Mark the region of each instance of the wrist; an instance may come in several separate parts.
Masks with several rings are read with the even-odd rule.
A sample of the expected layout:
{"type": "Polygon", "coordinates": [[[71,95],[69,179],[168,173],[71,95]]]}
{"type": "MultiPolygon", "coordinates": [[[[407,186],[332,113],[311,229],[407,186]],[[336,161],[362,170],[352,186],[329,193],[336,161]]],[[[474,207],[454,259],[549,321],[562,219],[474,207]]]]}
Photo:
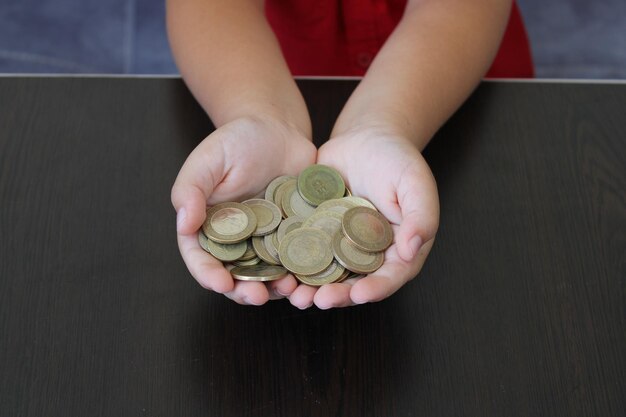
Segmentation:
{"type": "Polygon", "coordinates": [[[218,127],[235,120],[247,121],[251,123],[258,123],[275,128],[279,128],[285,130],[294,135],[303,137],[311,141],[312,139],[312,130],[311,123],[306,106],[294,106],[288,110],[283,109],[287,106],[278,106],[274,105],[268,100],[245,100],[238,100],[227,108],[223,108],[218,111],[214,111],[209,114],[216,127],[218,127]]]}
{"type": "Polygon", "coordinates": [[[368,141],[380,139],[387,141],[392,140],[405,142],[409,145],[416,148],[420,151],[424,148],[430,138],[424,136],[399,116],[395,115],[386,115],[381,112],[371,117],[364,114],[364,117],[360,117],[356,120],[338,119],[337,123],[333,129],[330,139],[355,138],[357,137],[364,141],[368,141]]]}

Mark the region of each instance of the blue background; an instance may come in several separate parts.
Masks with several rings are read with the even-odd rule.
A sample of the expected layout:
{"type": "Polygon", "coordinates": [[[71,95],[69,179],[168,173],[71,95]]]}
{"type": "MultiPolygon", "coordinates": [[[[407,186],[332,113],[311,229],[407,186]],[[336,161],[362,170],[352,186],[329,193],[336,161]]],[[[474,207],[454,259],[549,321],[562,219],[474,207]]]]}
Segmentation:
{"type": "MultiPolygon", "coordinates": [[[[165,11],[164,0],[0,0],[0,73],[85,73],[144,74],[177,74],[171,55],[165,31],[165,11]]],[[[626,0],[520,0],[519,4],[525,19],[532,45],[537,78],[579,78],[626,79],[626,0]]]]}

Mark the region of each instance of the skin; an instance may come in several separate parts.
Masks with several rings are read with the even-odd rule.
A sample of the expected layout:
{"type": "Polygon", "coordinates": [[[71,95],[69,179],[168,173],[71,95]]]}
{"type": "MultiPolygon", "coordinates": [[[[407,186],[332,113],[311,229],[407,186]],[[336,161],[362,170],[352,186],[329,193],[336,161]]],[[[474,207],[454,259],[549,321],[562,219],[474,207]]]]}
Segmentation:
{"type": "Polygon", "coordinates": [[[421,152],[433,135],[475,88],[493,60],[506,25],[511,5],[510,0],[409,0],[402,20],[379,53],[339,116],[329,140],[317,151],[311,141],[311,123],[304,101],[281,54],[279,45],[264,16],[262,2],[249,0],[167,0],[168,28],[172,49],[184,80],[217,128],[191,153],[181,169],[172,189],[172,202],[177,212],[178,247],[189,270],[202,287],[224,294],[238,303],[260,305],[271,299],[287,297],[294,306],[303,309],[314,305],[323,309],[379,301],[391,295],[419,273],[433,245],[439,222],[439,202],[435,180],[421,152]],[[363,196],[372,201],[393,225],[395,238],[380,269],[365,277],[316,288],[298,284],[292,275],[267,284],[235,281],[221,263],[200,249],[196,234],[205,218],[205,207],[222,201],[238,201],[259,194],[274,177],[286,174],[296,175],[306,167],[317,162],[338,169],[355,195],[363,196]],[[268,160],[283,162],[267,164],[268,160]]]}

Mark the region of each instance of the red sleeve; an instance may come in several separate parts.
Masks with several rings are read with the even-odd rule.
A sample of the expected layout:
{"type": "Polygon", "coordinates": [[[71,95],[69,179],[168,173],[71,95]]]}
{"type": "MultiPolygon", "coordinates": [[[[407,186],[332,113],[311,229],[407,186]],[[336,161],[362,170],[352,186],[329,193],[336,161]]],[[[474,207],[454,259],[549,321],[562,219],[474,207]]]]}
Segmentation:
{"type": "MultiPolygon", "coordinates": [[[[406,5],[406,0],[266,0],[266,15],[278,39],[292,74],[297,75],[340,75],[363,76],[371,61],[400,20],[406,5]]],[[[528,39],[517,4],[514,3],[507,28],[498,53],[486,77],[512,78],[517,77],[533,77],[533,67],[528,39]]]]}

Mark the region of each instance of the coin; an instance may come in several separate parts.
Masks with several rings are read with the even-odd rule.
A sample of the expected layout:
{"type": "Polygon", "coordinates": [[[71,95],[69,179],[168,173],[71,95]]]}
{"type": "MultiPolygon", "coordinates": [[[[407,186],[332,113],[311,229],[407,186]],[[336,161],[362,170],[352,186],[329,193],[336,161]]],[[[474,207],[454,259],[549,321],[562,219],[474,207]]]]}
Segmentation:
{"type": "Polygon", "coordinates": [[[270,182],[265,191],[265,199],[277,205],[279,205],[274,198],[276,189],[282,184],[290,180],[296,180],[295,176],[288,175],[284,175],[276,178],[270,182]]]}
{"type": "Polygon", "coordinates": [[[356,206],[368,207],[374,210],[377,210],[373,203],[372,203],[368,200],[362,197],[354,196],[347,196],[342,199],[345,201],[353,204],[356,206]]]}
{"type": "Polygon", "coordinates": [[[332,199],[339,198],[343,196],[345,192],[345,184],[339,172],[333,168],[325,165],[316,164],[308,167],[302,171],[298,177],[297,183],[298,191],[304,200],[311,205],[316,206],[327,200],[332,199]]]}
{"type": "Polygon", "coordinates": [[[312,286],[320,286],[331,283],[336,282],[342,278],[346,270],[345,268],[336,261],[333,261],[326,269],[317,274],[313,275],[307,275],[293,274],[297,279],[305,284],[312,286]]]}
{"type": "Polygon", "coordinates": [[[391,245],[393,238],[393,231],[388,221],[378,211],[365,207],[356,207],[347,211],[344,215],[342,222],[342,229],[345,236],[353,244],[360,249],[367,252],[379,252],[384,250],[391,245]]]}
{"type": "Polygon", "coordinates": [[[294,216],[286,218],[282,221],[277,231],[277,238],[279,245],[285,235],[293,230],[299,228],[306,219],[302,217],[298,216],[294,216]]]}
{"type": "Polygon", "coordinates": [[[233,244],[222,244],[214,242],[206,237],[202,232],[199,232],[199,242],[203,249],[219,260],[228,262],[240,259],[246,251],[247,247],[247,242],[245,241],[233,244]]]}
{"type": "Polygon", "coordinates": [[[253,236],[252,239],[252,244],[255,251],[258,257],[262,260],[269,264],[275,265],[279,265],[280,261],[278,257],[273,256],[267,249],[264,242],[264,237],[258,236],[253,236]]]}
{"type": "Polygon", "coordinates": [[[336,212],[342,215],[348,210],[354,207],[358,206],[345,198],[333,199],[325,201],[318,206],[317,205],[316,211],[325,211],[327,210],[336,212]]]}
{"type": "Polygon", "coordinates": [[[246,252],[237,260],[241,261],[244,261],[252,259],[256,257],[256,253],[253,248],[251,239],[248,239],[245,241],[247,246],[246,252]]]}
{"type": "Polygon", "coordinates": [[[303,275],[313,275],[319,273],[329,266],[333,259],[333,255],[331,247],[331,237],[326,233],[319,229],[301,227],[288,233],[283,239],[279,247],[279,258],[282,264],[291,272],[303,275]]]}
{"type": "Polygon", "coordinates": [[[337,233],[332,242],[333,253],[336,260],[347,269],[355,273],[364,274],[370,273],[375,271],[383,264],[384,258],[383,252],[371,253],[362,251],[354,246],[341,233],[337,233]]]}
{"type": "Polygon", "coordinates": [[[279,208],[280,209],[283,216],[285,218],[287,217],[282,207],[282,197],[285,192],[285,191],[290,184],[297,184],[297,180],[296,178],[292,178],[287,180],[283,183],[278,186],[274,194],[274,200],[276,204],[279,208]]]}
{"type": "Polygon", "coordinates": [[[264,241],[264,245],[267,251],[273,259],[274,258],[279,263],[278,246],[279,244],[277,238],[277,233],[275,232],[268,235],[263,236],[264,241]]]}
{"type": "Polygon", "coordinates": [[[279,279],[286,275],[288,271],[284,267],[260,263],[252,266],[240,266],[233,268],[230,272],[233,277],[238,280],[251,281],[271,281],[279,279]]]}
{"type": "Polygon", "coordinates": [[[206,252],[210,253],[207,242],[209,240],[206,236],[202,230],[201,229],[198,233],[198,240],[199,244],[206,252]]]}
{"type": "Polygon", "coordinates": [[[252,235],[255,236],[263,236],[273,232],[279,225],[282,219],[282,214],[279,208],[271,202],[263,199],[250,199],[243,202],[243,204],[251,208],[255,215],[257,220],[257,225],[255,230],[252,235]]]}
{"type": "Polygon", "coordinates": [[[281,206],[286,217],[299,216],[306,218],[313,214],[315,210],[315,207],[310,205],[302,198],[297,190],[297,183],[291,183],[286,186],[283,194],[282,195],[281,206]]]}
{"type": "Polygon", "coordinates": [[[302,227],[312,227],[317,228],[323,230],[332,237],[338,232],[342,231],[342,221],[343,215],[333,211],[328,210],[322,211],[316,211],[316,212],[302,223],[302,227]]]}
{"type": "Polygon", "coordinates": [[[248,260],[237,260],[233,262],[233,265],[238,266],[249,266],[259,264],[261,261],[261,259],[255,255],[254,257],[248,260]]]}
{"type": "Polygon", "coordinates": [[[256,227],[256,218],[254,212],[247,206],[243,204],[234,202],[227,202],[218,204],[208,209],[206,215],[206,219],[202,226],[203,231],[207,237],[215,242],[225,244],[241,242],[251,236],[256,227]]]}

